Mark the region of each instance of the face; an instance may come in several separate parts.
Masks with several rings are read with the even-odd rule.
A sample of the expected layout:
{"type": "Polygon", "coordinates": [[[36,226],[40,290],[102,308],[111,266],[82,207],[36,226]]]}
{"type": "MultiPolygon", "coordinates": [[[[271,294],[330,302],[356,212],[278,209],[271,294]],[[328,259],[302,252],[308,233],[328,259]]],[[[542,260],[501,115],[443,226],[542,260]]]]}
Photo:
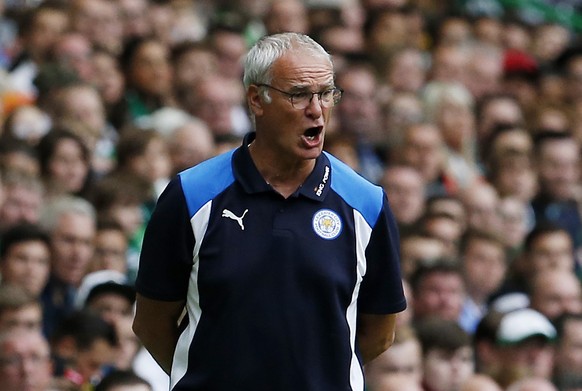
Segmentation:
{"type": "Polygon", "coordinates": [[[556,352],[556,367],[561,373],[568,374],[582,373],[582,319],[568,319],[563,326],[563,335],[556,352]]]}
{"type": "Polygon", "coordinates": [[[438,115],[437,122],[443,134],[446,144],[455,151],[462,153],[464,148],[470,140],[474,139],[474,117],[472,109],[469,105],[449,101],[445,101],[441,106],[438,115]]]}
{"type": "Polygon", "coordinates": [[[366,384],[369,384],[371,389],[375,389],[372,384],[382,384],[382,378],[397,375],[404,375],[412,378],[416,381],[420,382],[422,375],[422,357],[420,345],[416,340],[411,339],[398,344],[394,344],[386,351],[371,362],[367,364],[365,368],[366,384]]]}
{"type": "Polygon", "coordinates": [[[355,69],[344,73],[338,81],[338,84],[344,89],[344,93],[341,104],[337,107],[337,114],[339,114],[340,126],[347,132],[355,133],[360,136],[367,137],[374,137],[379,123],[380,111],[376,94],[377,88],[374,76],[370,71],[363,69],[355,69]]]}
{"type": "Polygon", "coordinates": [[[67,106],[68,115],[86,125],[93,131],[96,137],[102,133],[106,125],[105,110],[100,96],[96,89],[88,87],[81,87],[70,90],[65,98],[65,103],[67,106]]]}
{"type": "Polygon", "coordinates": [[[455,273],[444,273],[438,272],[427,275],[421,283],[414,295],[414,299],[415,317],[434,316],[438,316],[450,320],[457,321],[460,313],[464,297],[464,285],[461,277],[455,273]]]}
{"type": "Polygon", "coordinates": [[[442,149],[444,144],[442,138],[438,129],[431,125],[414,125],[406,130],[402,158],[404,162],[413,166],[420,172],[426,181],[431,182],[437,178],[441,171],[444,160],[442,149]]]}
{"type": "Polygon", "coordinates": [[[39,296],[47,281],[50,269],[50,249],[47,244],[41,241],[25,241],[13,245],[9,248],[0,265],[0,269],[3,281],[13,283],[22,286],[32,295],[36,297],[39,296]]]}
{"type": "Polygon", "coordinates": [[[240,92],[234,84],[229,80],[221,78],[207,78],[196,85],[197,95],[196,103],[191,108],[191,112],[197,117],[203,120],[209,127],[214,135],[225,135],[232,134],[234,126],[232,116],[232,112],[239,102],[240,92]]]}
{"type": "Polygon", "coordinates": [[[122,97],[125,83],[123,76],[114,57],[108,54],[100,53],[94,54],[92,59],[94,68],[94,75],[93,79],[96,87],[100,93],[103,100],[107,105],[118,101],[122,97]]]}
{"type": "Polygon", "coordinates": [[[424,209],[424,182],[420,174],[413,169],[409,168],[395,168],[388,171],[384,177],[383,184],[386,191],[397,221],[407,224],[415,222],[421,215],[424,209]]]}
{"type": "Polygon", "coordinates": [[[452,352],[449,352],[442,349],[433,349],[426,354],[424,360],[424,381],[432,386],[433,389],[439,391],[459,391],[462,385],[474,372],[473,352],[472,347],[462,347],[452,352]]]}
{"type": "Polygon", "coordinates": [[[505,253],[501,244],[478,239],[475,239],[470,242],[465,251],[463,258],[463,266],[465,274],[465,281],[468,290],[473,292],[476,297],[483,298],[487,297],[497,290],[504,278],[506,270],[505,253]]]}
{"type": "Polygon", "coordinates": [[[52,367],[50,361],[48,344],[39,332],[31,333],[16,334],[5,341],[0,346],[0,388],[4,391],[43,391],[47,390],[52,378],[52,367]]]}
{"type": "Polygon", "coordinates": [[[454,220],[448,217],[435,217],[425,222],[424,228],[426,232],[430,237],[438,239],[443,244],[446,256],[455,258],[458,253],[458,246],[462,233],[462,227],[454,220]]]}
{"type": "Polygon", "coordinates": [[[61,187],[65,192],[76,193],[82,189],[88,174],[89,168],[88,162],[84,158],[82,149],[76,140],[64,138],[56,146],[52,156],[49,160],[48,165],[48,170],[52,179],[58,187],[61,187]]]}
{"type": "Polygon", "coordinates": [[[538,161],[538,171],[540,183],[543,191],[552,197],[559,200],[565,200],[569,199],[573,196],[575,187],[580,177],[580,151],[577,142],[570,140],[556,140],[547,142],[541,148],[538,161]]]}
{"type": "Polygon", "coordinates": [[[131,163],[132,171],[136,173],[139,176],[153,183],[158,179],[165,178],[170,175],[171,167],[171,161],[168,152],[168,147],[164,140],[160,138],[154,138],[149,141],[143,154],[134,158],[131,163]]]}
{"type": "MultiPolygon", "coordinates": [[[[324,107],[319,103],[319,97],[314,96],[308,106],[303,109],[295,109],[286,95],[273,90],[268,91],[272,101],[268,104],[263,100],[256,87],[250,86],[248,97],[256,120],[257,138],[277,157],[277,161],[300,165],[309,164],[321,154],[323,147],[326,127],[329,121],[332,109],[324,107]]],[[[334,87],[333,71],[331,63],[325,57],[307,55],[300,51],[290,51],[275,62],[272,67],[272,86],[281,90],[292,93],[303,92],[319,92],[334,87]]]]}
{"type": "Polygon", "coordinates": [[[84,379],[90,379],[94,377],[100,378],[103,377],[103,371],[104,366],[113,364],[115,355],[115,350],[109,343],[102,339],[98,339],[86,350],[78,351],[76,357],[76,370],[82,375],[84,379]]]}
{"type": "Polygon", "coordinates": [[[99,315],[108,322],[113,323],[121,317],[132,315],[132,304],[124,297],[120,295],[112,293],[104,293],[91,300],[89,307],[90,309],[99,315]]]}
{"type": "Polygon", "coordinates": [[[574,265],[573,250],[573,246],[572,241],[568,233],[563,231],[558,231],[541,235],[533,244],[528,256],[528,262],[535,273],[551,270],[562,270],[569,271],[573,270],[574,265]]]}
{"type": "Polygon", "coordinates": [[[582,313],[582,289],[578,280],[571,272],[567,273],[563,272],[554,272],[544,275],[540,275],[536,278],[533,291],[531,295],[531,307],[539,311],[551,320],[554,320],[566,313],[578,314],[582,313]]]}
{"type": "Polygon", "coordinates": [[[21,222],[25,222],[34,224],[38,222],[43,199],[40,189],[32,189],[25,186],[13,185],[5,189],[5,197],[4,202],[0,208],[0,225],[9,226],[21,222]]]}
{"type": "Polygon", "coordinates": [[[126,256],[128,245],[126,237],[123,231],[113,230],[101,230],[96,233],[95,242],[94,265],[97,271],[102,269],[111,270],[115,270],[125,274],[127,271],[127,263],[126,256]]]}
{"type": "Polygon", "coordinates": [[[29,304],[17,309],[7,310],[3,311],[0,317],[0,330],[4,331],[18,329],[41,332],[42,322],[42,311],[40,305],[36,303],[31,303],[29,304]]]}
{"type": "Polygon", "coordinates": [[[31,28],[29,34],[26,38],[28,50],[35,55],[46,55],[60,35],[66,30],[68,23],[68,18],[67,14],[60,11],[47,9],[40,12],[36,17],[31,28]]]}
{"type": "Polygon", "coordinates": [[[95,225],[91,217],[84,215],[72,213],[68,213],[61,216],[52,234],[53,254],[52,272],[59,278],[65,282],[77,286],[81,281],[88,269],[89,264],[93,256],[94,247],[95,225]]]}
{"type": "Polygon", "coordinates": [[[554,351],[552,346],[545,342],[535,339],[531,339],[523,342],[515,346],[504,347],[500,349],[500,353],[498,356],[498,360],[503,370],[509,372],[520,373],[524,376],[537,376],[549,379],[551,376],[554,359],[554,351]]]}
{"type": "Polygon", "coordinates": [[[93,63],[90,61],[92,48],[89,40],[80,34],[70,34],[59,40],[55,46],[54,51],[58,61],[68,67],[74,70],[81,79],[88,82],[92,81],[93,73],[93,63]]]}
{"type": "Polygon", "coordinates": [[[212,52],[204,50],[192,50],[181,56],[174,68],[175,80],[176,86],[192,86],[194,85],[205,76],[216,72],[218,65],[217,59],[212,52]]]}
{"type": "Polygon", "coordinates": [[[144,93],[155,96],[164,96],[170,91],[172,83],[168,48],[159,42],[155,41],[149,41],[142,44],[136,53],[132,61],[130,76],[130,82],[135,88],[144,93]]]}

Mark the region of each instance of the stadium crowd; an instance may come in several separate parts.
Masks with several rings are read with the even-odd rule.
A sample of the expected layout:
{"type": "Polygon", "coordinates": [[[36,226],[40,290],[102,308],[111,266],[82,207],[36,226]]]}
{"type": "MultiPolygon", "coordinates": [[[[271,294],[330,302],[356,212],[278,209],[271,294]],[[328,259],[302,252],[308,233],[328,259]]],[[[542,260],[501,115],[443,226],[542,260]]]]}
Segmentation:
{"type": "Polygon", "coordinates": [[[582,5],[580,1],[426,0],[76,0],[0,1],[0,389],[5,391],[106,390],[125,391],[168,390],[168,378],[141,346],[131,328],[135,295],[133,288],[144,230],[157,198],[175,173],[237,146],[252,128],[246,105],[241,62],[248,48],[263,35],[292,30],[310,35],[332,54],[337,72],[336,85],[345,91],[327,130],[325,149],[386,190],[400,229],[401,265],[409,308],[399,316],[394,346],[365,367],[368,391],[418,390],[431,391],[573,391],[582,389],[582,39],[582,5]]]}

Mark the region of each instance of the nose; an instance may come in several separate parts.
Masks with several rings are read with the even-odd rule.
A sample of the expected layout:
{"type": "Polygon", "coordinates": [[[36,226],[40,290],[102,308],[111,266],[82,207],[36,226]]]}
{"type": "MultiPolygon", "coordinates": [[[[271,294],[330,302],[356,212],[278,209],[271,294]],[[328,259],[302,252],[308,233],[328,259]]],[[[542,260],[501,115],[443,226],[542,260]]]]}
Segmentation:
{"type": "Polygon", "coordinates": [[[310,102],[309,100],[309,104],[306,108],[306,111],[307,115],[314,118],[318,118],[322,115],[323,109],[322,103],[320,99],[320,95],[316,93],[313,93],[310,102]]]}

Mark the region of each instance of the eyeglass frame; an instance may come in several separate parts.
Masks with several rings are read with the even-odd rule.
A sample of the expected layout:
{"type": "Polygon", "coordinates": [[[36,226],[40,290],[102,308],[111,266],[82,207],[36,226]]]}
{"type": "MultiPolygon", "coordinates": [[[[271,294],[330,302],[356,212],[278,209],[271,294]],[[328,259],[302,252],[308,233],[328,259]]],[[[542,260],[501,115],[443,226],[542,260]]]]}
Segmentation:
{"type": "Polygon", "coordinates": [[[255,84],[255,86],[260,87],[265,87],[276,91],[286,96],[290,102],[293,108],[298,110],[302,110],[306,108],[310,105],[312,101],[314,96],[317,95],[319,103],[321,107],[329,108],[333,107],[338,104],[341,100],[344,90],[338,87],[332,87],[323,91],[315,92],[308,91],[293,93],[281,90],[269,84],[261,83],[259,84],[255,84]],[[305,94],[311,94],[306,106],[298,108],[294,100],[298,95],[302,95],[305,94]],[[332,98],[330,106],[326,106],[322,99],[322,95],[328,92],[332,92],[332,98]]]}

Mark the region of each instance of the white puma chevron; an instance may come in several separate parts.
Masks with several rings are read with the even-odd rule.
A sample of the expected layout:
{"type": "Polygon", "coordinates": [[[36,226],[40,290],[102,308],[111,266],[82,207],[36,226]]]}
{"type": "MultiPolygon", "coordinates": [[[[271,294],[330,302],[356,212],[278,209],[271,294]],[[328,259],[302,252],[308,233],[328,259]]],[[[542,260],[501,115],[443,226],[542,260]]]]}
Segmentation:
{"type": "Polygon", "coordinates": [[[231,219],[237,221],[242,230],[246,229],[244,228],[243,219],[244,217],[248,211],[246,208],[241,217],[236,216],[233,212],[227,209],[224,209],[222,213],[222,217],[226,217],[231,219]]]}

